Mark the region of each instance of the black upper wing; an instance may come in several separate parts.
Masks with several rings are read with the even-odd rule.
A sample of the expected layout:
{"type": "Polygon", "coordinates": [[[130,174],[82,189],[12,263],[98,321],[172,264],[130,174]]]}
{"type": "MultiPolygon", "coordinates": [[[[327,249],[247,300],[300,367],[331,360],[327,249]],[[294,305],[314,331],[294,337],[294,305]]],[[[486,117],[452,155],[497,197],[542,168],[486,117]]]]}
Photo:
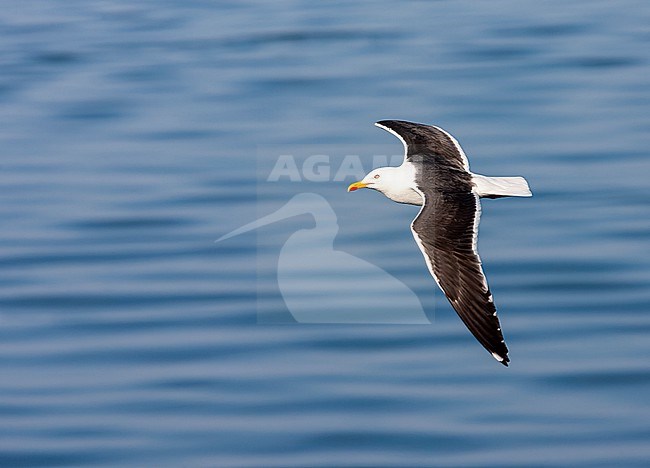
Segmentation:
{"type": "Polygon", "coordinates": [[[416,159],[435,159],[437,164],[464,171],[469,171],[469,164],[466,156],[460,145],[454,137],[439,127],[396,120],[383,120],[375,123],[375,125],[392,133],[400,139],[405,147],[405,160],[416,159]]]}
{"type": "Polygon", "coordinates": [[[478,196],[468,191],[444,192],[423,190],[424,204],[411,226],[416,241],[421,249],[431,273],[466,326],[476,338],[494,357],[505,365],[509,362],[508,349],[504,341],[492,296],[482,269],[480,258],[476,249],[476,239],[480,214],[480,204],[478,196]]]}

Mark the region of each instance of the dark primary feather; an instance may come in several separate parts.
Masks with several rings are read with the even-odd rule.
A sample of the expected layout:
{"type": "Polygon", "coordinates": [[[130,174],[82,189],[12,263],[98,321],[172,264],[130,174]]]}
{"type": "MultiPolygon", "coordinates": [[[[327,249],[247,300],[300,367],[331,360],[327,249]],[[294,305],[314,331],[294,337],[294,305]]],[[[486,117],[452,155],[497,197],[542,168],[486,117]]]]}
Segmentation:
{"type": "Polygon", "coordinates": [[[474,219],[477,209],[478,197],[472,193],[445,193],[428,191],[425,195],[425,204],[413,223],[412,228],[422,244],[423,254],[429,258],[433,274],[453,307],[467,327],[479,342],[489,351],[502,357],[504,366],[508,363],[508,349],[504,341],[492,296],[483,273],[479,256],[473,249],[473,231],[474,219]]]}

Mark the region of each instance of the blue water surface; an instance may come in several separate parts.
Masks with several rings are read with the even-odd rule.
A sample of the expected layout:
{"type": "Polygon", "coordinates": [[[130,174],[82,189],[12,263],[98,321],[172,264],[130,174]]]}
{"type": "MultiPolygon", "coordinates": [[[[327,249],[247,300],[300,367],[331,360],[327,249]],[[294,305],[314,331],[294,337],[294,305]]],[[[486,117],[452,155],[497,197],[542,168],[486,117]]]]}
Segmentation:
{"type": "MultiPolygon", "coordinates": [[[[650,462],[650,185],[650,5],[644,1],[439,1],[435,2],[169,1],[5,1],[0,31],[0,466],[647,466],[650,462]],[[532,199],[484,200],[479,246],[511,352],[511,367],[500,366],[475,342],[434,284],[407,227],[418,208],[394,204],[372,191],[344,192],[352,179],[269,183],[264,170],[282,148],[305,148],[323,154],[357,154],[369,166],[374,153],[400,154],[400,142],[371,124],[387,117],[441,125],[460,139],[476,172],[492,175],[526,175],[535,195],[532,199]],[[307,214],[214,244],[218,237],[275,210],[303,190],[323,195],[335,210],[339,227],[334,247],[380,267],[417,292],[432,325],[292,324],[274,273],[281,247],[294,231],[314,226],[307,214]]],[[[355,280],[331,273],[319,279],[327,290],[355,280]]]]}

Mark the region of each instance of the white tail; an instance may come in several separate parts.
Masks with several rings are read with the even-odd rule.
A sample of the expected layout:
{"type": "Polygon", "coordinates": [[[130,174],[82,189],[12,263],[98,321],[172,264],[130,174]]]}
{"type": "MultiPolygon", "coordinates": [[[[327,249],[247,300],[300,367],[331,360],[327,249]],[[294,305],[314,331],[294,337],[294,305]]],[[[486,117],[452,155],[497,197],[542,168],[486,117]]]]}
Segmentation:
{"type": "Polygon", "coordinates": [[[472,180],[476,189],[476,193],[481,197],[491,198],[512,196],[521,197],[528,197],[533,196],[526,180],[522,177],[490,177],[477,174],[472,174],[472,180]]]}

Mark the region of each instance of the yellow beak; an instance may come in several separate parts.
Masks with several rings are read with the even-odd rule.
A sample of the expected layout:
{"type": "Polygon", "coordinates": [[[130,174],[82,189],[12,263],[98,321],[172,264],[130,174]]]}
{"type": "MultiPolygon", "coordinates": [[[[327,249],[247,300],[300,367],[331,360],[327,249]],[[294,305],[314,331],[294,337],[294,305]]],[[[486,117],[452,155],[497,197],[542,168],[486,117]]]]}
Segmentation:
{"type": "Polygon", "coordinates": [[[350,184],[347,190],[349,192],[355,191],[359,189],[367,187],[367,184],[364,183],[360,181],[350,184]]]}

